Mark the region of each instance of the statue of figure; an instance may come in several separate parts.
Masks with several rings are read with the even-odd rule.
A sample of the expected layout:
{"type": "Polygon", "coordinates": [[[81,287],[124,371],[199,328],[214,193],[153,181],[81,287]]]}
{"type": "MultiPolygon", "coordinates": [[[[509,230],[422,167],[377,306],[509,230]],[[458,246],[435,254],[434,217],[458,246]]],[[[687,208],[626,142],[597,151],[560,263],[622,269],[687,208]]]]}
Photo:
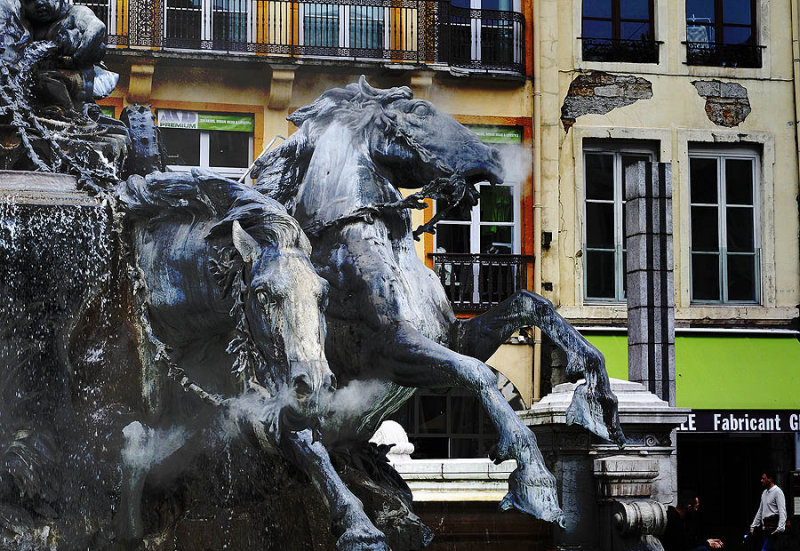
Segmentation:
{"type": "MultiPolygon", "coordinates": [[[[107,71],[96,66],[104,57],[106,31],[105,24],[98,19],[88,7],[70,4],[65,0],[21,0],[23,21],[32,41],[51,41],[56,45],[58,58],[51,69],[43,71],[38,75],[37,93],[63,108],[80,112],[84,104],[92,102],[95,97],[95,74],[100,74],[104,84],[107,71]]],[[[112,91],[107,86],[102,85],[103,97],[112,91]]]]}

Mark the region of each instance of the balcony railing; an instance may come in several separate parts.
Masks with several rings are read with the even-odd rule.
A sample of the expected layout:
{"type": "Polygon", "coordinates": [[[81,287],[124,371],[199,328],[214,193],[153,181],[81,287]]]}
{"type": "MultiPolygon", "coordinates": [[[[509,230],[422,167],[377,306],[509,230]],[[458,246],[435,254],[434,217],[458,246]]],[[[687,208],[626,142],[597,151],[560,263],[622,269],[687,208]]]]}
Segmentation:
{"type": "Polygon", "coordinates": [[[524,72],[525,27],[523,14],[517,12],[455,8],[449,2],[433,0],[327,0],[323,2],[304,0],[130,0],[130,4],[124,0],[75,0],[91,8],[108,27],[108,45],[120,48],[144,47],[149,49],[230,52],[286,58],[333,58],[369,61],[441,64],[480,70],[524,72]]]}
{"type": "Polygon", "coordinates": [[[528,269],[534,263],[534,257],[526,255],[429,253],[429,257],[433,259],[435,272],[439,278],[456,313],[467,313],[484,311],[510,297],[515,291],[526,288],[528,269]]]}
{"type": "Polygon", "coordinates": [[[595,38],[582,37],[582,57],[584,61],[615,62],[642,63],[658,63],[660,42],[652,40],[642,40],[595,38]]]}
{"type": "Polygon", "coordinates": [[[762,64],[762,50],[765,46],[744,44],[729,44],[709,42],[689,42],[685,42],[687,49],[687,65],[751,68],[760,68],[762,64]]]}

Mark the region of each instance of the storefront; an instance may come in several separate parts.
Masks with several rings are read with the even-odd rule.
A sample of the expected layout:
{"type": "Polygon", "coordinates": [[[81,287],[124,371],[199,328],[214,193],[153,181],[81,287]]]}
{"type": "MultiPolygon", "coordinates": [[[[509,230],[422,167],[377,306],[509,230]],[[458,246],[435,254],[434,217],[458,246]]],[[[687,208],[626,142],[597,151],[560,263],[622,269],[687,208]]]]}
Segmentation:
{"type": "Polygon", "coordinates": [[[700,498],[706,533],[738,545],[747,531],[758,506],[761,492],[760,477],[763,472],[773,470],[777,472],[777,482],[787,497],[787,512],[790,517],[800,515],[800,492],[798,472],[798,460],[800,433],[800,409],[794,410],[694,410],[677,432],[678,476],[679,496],[695,495],[700,498]]]}

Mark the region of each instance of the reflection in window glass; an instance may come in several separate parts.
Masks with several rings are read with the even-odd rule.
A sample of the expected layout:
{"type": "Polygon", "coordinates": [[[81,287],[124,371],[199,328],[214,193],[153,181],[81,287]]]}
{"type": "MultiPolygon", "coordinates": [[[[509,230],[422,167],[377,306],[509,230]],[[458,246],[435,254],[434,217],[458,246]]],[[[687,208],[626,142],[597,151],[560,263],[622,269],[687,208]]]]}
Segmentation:
{"type": "Polygon", "coordinates": [[[304,29],[304,44],[310,46],[335,47],[339,45],[339,6],[335,4],[304,4],[303,31],[304,29]]]}
{"type": "Polygon", "coordinates": [[[200,166],[200,130],[168,128],[160,128],[160,133],[165,145],[167,152],[167,165],[193,166],[200,166]]]}
{"type": "Polygon", "coordinates": [[[213,131],[209,131],[209,166],[216,167],[247,168],[249,155],[249,134],[241,132],[213,131]]]}

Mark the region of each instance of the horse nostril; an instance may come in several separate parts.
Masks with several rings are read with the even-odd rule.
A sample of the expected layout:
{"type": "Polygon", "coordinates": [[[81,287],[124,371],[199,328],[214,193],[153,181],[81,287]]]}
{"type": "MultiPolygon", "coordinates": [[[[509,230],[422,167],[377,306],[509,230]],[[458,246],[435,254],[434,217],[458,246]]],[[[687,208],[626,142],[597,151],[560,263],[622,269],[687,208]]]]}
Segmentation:
{"type": "Polygon", "coordinates": [[[334,374],[330,374],[328,378],[327,389],[331,392],[337,390],[338,386],[338,382],[336,377],[334,374]]]}
{"type": "Polygon", "coordinates": [[[310,379],[306,374],[295,376],[292,383],[294,390],[298,397],[303,398],[311,395],[313,390],[310,379]]]}

